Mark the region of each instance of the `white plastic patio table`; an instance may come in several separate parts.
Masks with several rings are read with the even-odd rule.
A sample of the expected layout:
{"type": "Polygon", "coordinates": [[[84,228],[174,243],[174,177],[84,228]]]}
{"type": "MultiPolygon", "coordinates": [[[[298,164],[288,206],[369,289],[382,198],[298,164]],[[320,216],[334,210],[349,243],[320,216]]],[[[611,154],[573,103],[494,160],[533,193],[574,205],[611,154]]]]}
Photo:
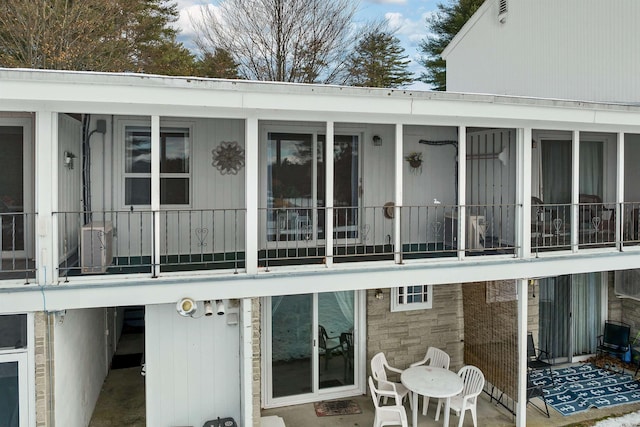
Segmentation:
{"type": "Polygon", "coordinates": [[[436,398],[445,398],[444,420],[443,425],[447,427],[449,423],[450,401],[450,397],[455,396],[463,390],[464,384],[462,379],[455,373],[446,369],[422,365],[408,368],[401,373],[401,383],[412,392],[412,404],[413,408],[412,421],[413,427],[417,427],[418,405],[418,399],[420,395],[436,398]]]}

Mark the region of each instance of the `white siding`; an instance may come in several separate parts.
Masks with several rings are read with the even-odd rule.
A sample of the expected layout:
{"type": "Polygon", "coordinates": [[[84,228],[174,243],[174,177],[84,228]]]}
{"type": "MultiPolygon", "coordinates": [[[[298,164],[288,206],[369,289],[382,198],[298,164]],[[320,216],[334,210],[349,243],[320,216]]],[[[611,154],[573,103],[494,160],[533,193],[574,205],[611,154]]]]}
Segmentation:
{"type": "Polygon", "coordinates": [[[55,424],[59,426],[72,427],[84,427],[88,425],[101,389],[103,381],[107,373],[107,368],[105,358],[106,347],[105,330],[105,309],[82,309],[80,310],[67,310],[63,318],[57,315],[54,319],[55,397],[55,424]]]}
{"type": "MultiPolygon", "coordinates": [[[[82,169],[81,142],[81,135],[82,129],[80,121],[65,114],[60,114],[58,128],[59,158],[55,160],[60,162],[58,181],[59,194],[58,192],[58,208],[60,212],[81,212],[81,173],[82,169]],[[64,166],[65,151],[73,154],[73,169],[64,166]]],[[[77,249],[78,243],[78,216],[74,215],[59,216],[59,225],[61,229],[59,243],[59,259],[63,260],[77,249]]]]}
{"type": "Polygon", "coordinates": [[[640,51],[637,46],[640,39],[638,20],[640,16],[640,2],[633,0],[621,0],[614,2],[603,0],[524,0],[510,2],[508,20],[502,25],[497,18],[497,4],[480,10],[485,12],[451,50],[447,58],[447,91],[503,94],[613,102],[640,102],[640,81],[637,77],[640,66],[640,51]]]}
{"type": "MultiPolygon", "coordinates": [[[[175,304],[146,306],[145,325],[145,341],[147,425],[159,427],[180,426],[202,426],[205,421],[218,418],[232,417],[237,421],[240,417],[240,394],[239,325],[227,325],[228,314],[233,310],[237,313],[237,308],[231,309],[227,300],[227,314],[223,316],[214,315],[209,317],[191,318],[181,317],[176,311],[175,304]]],[[[197,302],[202,307],[202,301],[197,302]]]]}

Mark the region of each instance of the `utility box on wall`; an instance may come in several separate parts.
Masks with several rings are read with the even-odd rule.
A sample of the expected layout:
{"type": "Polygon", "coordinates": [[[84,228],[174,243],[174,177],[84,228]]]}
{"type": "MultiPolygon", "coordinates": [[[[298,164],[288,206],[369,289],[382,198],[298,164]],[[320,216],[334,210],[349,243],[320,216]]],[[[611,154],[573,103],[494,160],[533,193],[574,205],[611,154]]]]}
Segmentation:
{"type": "Polygon", "coordinates": [[[111,265],[113,258],[112,245],[113,247],[113,227],[112,222],[108,221],[102,222],[98,221],[94,221],[83,226],[81,232],[81,243],[80,254],[81,270],[83,274],[92,273],[104,273],[109,265],[111,265]]]}

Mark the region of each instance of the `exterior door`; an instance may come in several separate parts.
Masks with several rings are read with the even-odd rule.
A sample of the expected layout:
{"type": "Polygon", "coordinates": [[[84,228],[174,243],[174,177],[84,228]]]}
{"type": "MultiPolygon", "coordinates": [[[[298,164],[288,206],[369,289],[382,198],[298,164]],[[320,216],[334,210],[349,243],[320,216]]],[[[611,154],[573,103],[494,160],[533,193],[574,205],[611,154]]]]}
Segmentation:
{"type": "Polygon", "coordinates": [[[0,169],[2,173],[0,177],[0,219],[1,227],[0,242],[3,258],[20,258],[24,257],[28,248],[29,223],[33,218],[30,198],[26,196],[31,188],[30,157],[30,148],[29,137],[30,133],[29,122],[23,119],[6,120],[0,120],[0,169]]]}
{"type": "Polygon", "coordinates": [[[24,379],[27,379],[26,364],[26,353],[0,354],[0,424],[3,427],[26,427],[28,424],[28,410],[27,403],[29,400],[24,379]]]}
{"type": "Polygon", "coordinates": [[[263,371],[267,374],[263,377],[264,407],[275,407],[355,395],[363,392],[361,368],[361,350],[358,343],[362,341],[362,332],[357,326],[363,323],[361,306],[363,298],[360,292],[344,291],[314,294],[275,296],[266,298],[263,313],[264,334],[263,339],[263,371]]]}
{"type": "Polygon", "coordinates": [[[603,280],[601,273],[588,273],[578,275],[547,278],[540,280],[539,313],[539,334],[537,346],[551,353],[556,363],[566,361],[571,362],[580,357],[586,357],[596,352],[597,336],[601,333],[602,323],[603,280]]]}

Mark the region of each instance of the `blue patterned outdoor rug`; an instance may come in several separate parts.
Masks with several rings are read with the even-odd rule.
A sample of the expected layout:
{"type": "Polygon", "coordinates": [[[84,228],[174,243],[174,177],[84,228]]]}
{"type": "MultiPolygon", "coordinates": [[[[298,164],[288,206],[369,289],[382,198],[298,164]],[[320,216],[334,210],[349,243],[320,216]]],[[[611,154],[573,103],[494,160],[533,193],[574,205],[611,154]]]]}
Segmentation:
{"type": "Polygon", "coordinates": [[[591,407],[600,408],[640,402],[640,382],[636,381],[631,375],[615,373],[598,368],[591,364],[582,364],[574,367],[552,370],[552,374],[555,380],[555,388],[545,371],[538,371],[531,373],[530,378],[533,384],[543,386],[547,403],[563,415],[571,415],[585,411],[591,407]]]}

